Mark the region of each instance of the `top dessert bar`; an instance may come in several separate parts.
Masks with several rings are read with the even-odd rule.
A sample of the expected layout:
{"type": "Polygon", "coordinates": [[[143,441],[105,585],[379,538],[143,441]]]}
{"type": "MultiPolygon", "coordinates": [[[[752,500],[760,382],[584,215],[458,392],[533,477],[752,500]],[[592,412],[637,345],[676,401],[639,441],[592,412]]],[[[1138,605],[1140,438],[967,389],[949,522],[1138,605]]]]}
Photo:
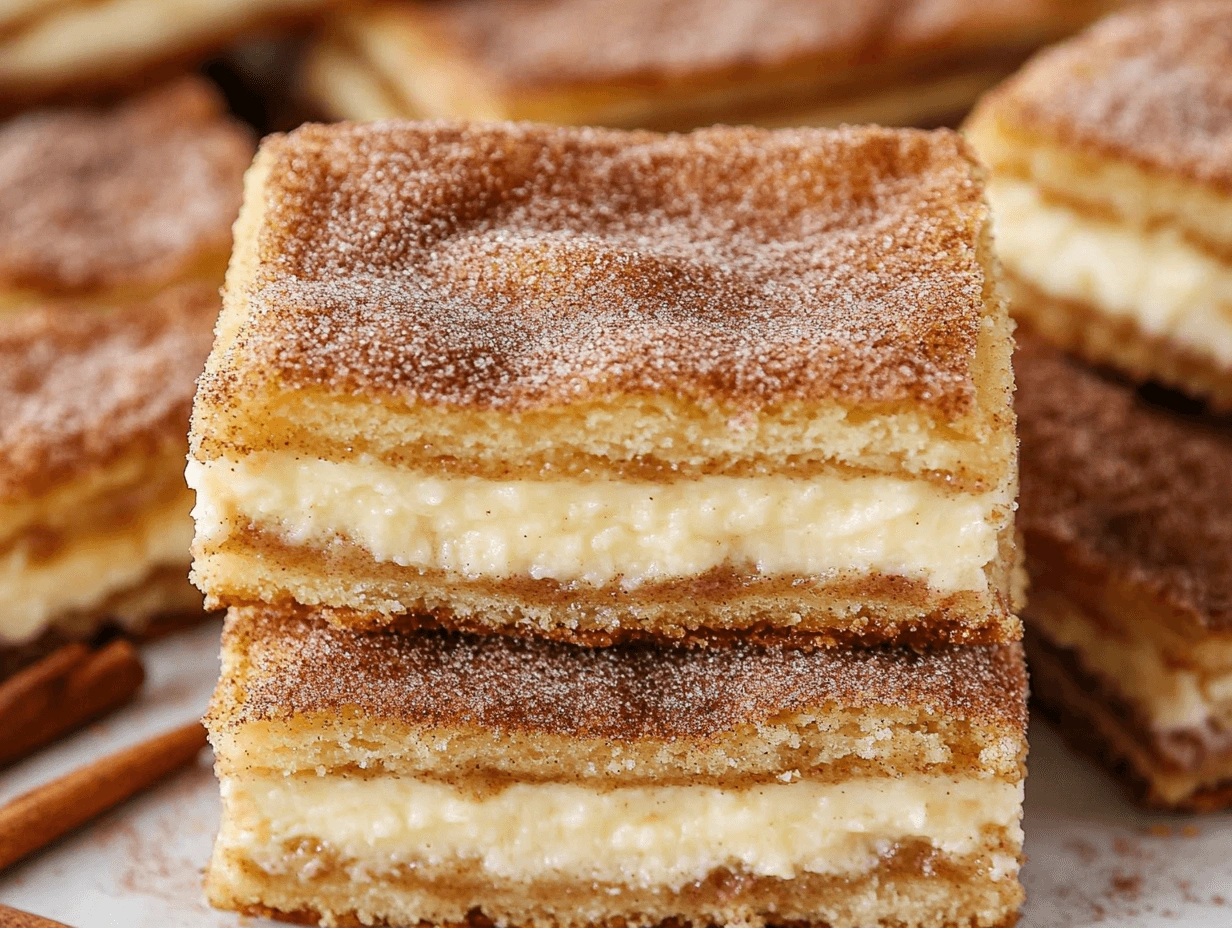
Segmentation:
{"type": "Polygon", "coordinates": [[[1018,316],[1051,341],[1094,362],[1113,365],[1138,380],[1156,379],[1224,407],[1232,407],[1232,48],[1232,5],[1222,2],[1175,2],[1145,5],[1107,19],[1071,41],[1047,51],[981,103],[967,127],[972,142],[993,173],[988,192],[998,223],[997,240],[1018,316]]]}
{"type": "Polygon", "coordinates": [[[181,281],[203,279],[219,286],[231,247],[231,226],[239,209],[243,174],[255,148],[249,131],[225,115],[223,100],[206,81],[186,80],[110,109],[75,109],[30,113],[0,125],[0,312],[64,299],[78,306],[89,304],[115,306],[137,302],[181,281]]]}
{"type": "Polygon", "coordinates": [[[506,124],[383,124],[307,128],[266,141],[250,173],[215,346],[195,404],[189,479],[198,492],[195,576],[213,603],[290,600],[339,608],[339,622],[424,612],[442,624],[510,628],[602,643],[610,638],[738,631],[839,640],[1002,640],[1016,638],[1012,505],[1017,491],[1009,323],[997,286],[979,174],[956,134],[872,129],[770,131],[718,128],[681,136],[506,124]]]}
{"type": "Polygon", "coordinates": [[[308,82],[311,95],[329,114],[358,120],[393,116],[533,119],[568,124],[677,129],[720,122],[771,125],[836,125],[843,122],[933,126],[961,117],[979,95],[1011,71],[1032,49],[1077,30],[1113,5],[1107,0],[969,0],[960,4],[941,0],[636,0],[401,0],[350,7],[331,13],[326,37],[309,59],[308,82]]]}

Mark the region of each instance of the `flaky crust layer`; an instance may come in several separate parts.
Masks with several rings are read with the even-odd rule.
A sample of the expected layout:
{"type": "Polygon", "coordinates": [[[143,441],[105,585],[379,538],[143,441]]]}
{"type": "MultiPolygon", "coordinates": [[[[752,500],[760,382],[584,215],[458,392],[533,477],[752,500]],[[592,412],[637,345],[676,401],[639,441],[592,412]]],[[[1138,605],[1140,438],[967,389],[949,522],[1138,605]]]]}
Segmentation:
{"type": "Polygon", "coordinates": [[[989,591],[941,594],[912,579],[878,574],[844,577],[754,576],[729,569],[626,589],[615,583],[598,587],[527,578],[475,580],[440,571],[424,571],[376,561],[361,547],[338,541],[326,549],[297,547],[255,531],[239,534],[218,547],[194,546],[193,581],[207,591],[211,609],[231,604],[295,602],[326,609],[337,624],[363,627],[396,623],[493,633],[545,637],[590,646],[637,640],[684,641],[722,645],[737,637],[804,647],[891,643],[915,645],[1008,642],[1021,638],[1021,624],[1015,613],[1024,596],[1024,579],[1011,530],[1002,535],[999,558],[988,569],[989,591]]]}
{"type": "Polygon", "coordinates": [[[1009,426],[1008,375],[997,362],[1004,344],[977,358],[981,328],[1001,312],[987,246],[988,217],[973,163],[956,136],[873,129],[766,131],[719,128],[678,137],[510,124],[384,124],[306,128],[267,141],[249,178],[218,343],[198,403],[198,431],[243,395],[314,387],[442,408],[538,409],[595,398],[673,392],[703,404],[729,404],[750,414],[788,400],[830,400],[861,408],[903,404],[931,410],[958,430],[979,422],[993,439],[1009,426]],[[748,189],[785,191],[784,197],[745,198],[748,189]],[[408,290],[397,281],[411,271],[420,284],[408,290]]]}
{"type": "MultiPolygon", "coordinates": [[[[490,885],[468,872],[427,880],[408,870],[369,882],[351,880],[345,863],[324,849],[307,846],[288,850],[286,872],[268,873],[241,854],[218,846],[206,874],[206,892],[213,906],[304,924],[418,926],[429,924],[459,928],[490,928],[494,923],[529,928],[621,928],[628,925],[731,924],[759,928],[768,924],[786,924],[798,928],[868,928],[877,924],[911,928],[1011,928],[1024,895],[1016,879],[991,880],[986,860],[978,858],[951,859],[916,842],[887,854],[871,874],[855,878],[804,875],[793,880],[750,876],[723,871],[674,892],[661,888],[643,889],[596,884],[490,885]],[[306,868],[318,875],[309,881],[295,877],[306,868]]],[[[1002,850],[993,839],[989,850],[1002,850]]]]}
{"type": "Polygon", "coordinates": [[[1039,54],[1023,71],[981,102],[973,121],[999,123],[1024,136],[1042,137],[1075,152],[1135,165],[1153,174],[1181,178],[1232,195],[1232,11],[1226,3],[1194,0],[1142,4],[1104,20],[1077,37],[1039,54]]]}

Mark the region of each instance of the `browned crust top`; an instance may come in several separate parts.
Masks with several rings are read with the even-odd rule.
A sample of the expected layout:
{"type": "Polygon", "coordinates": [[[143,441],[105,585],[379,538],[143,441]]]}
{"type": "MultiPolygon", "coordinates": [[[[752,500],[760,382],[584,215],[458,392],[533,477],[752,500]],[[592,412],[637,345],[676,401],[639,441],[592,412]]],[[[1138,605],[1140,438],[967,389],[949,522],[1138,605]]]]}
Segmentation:
{"type": "Polygon", "coordinates": [[[192,269],[206,255],[225,255],[242,194],[242,176],[254,153],[250,131],[225,115],[222,99],[204,80],[188,79],[109,110],[76,109],[30,113],[0,126],[0,287],[74,293],[121,287],[146,287],[166,283],[192,269]]]}
{"type": "Polygon", "coordinates": [[[0,501],[35,495],[62,481],[76,478],[126,455],[155,450],[173,441],[185,443],[194,386],[210,348],[219,304],[216,288],[206,284],[187,284],[166,293],[150,304],[104,314],[67,307],[39,308],[0,318],[0,501]]]}
{"type": "Polygon", "coordinates": [[[735,643],[729,648],[629,645],[590,649],[546,640],[419,631],[342,629],[320,618],[267,607],[231,609],[224,635],[224,650],[246,654],[249,668],[237,681],[243,700],[215,722],[236,724],[308,713],[333,713],[347,709],[417,727],[478,726],[495,731],[537,733],[628,742],[640,740],[708,739],[741,725],[762,722],[782,713],[825,709],[830,703],[855,708],[886,706],[922,710],[1025,732],[1026,677],[1020,645],[948,647],[922,654],[908,649],[800,650],[735,643]]]}
{"type": "Polygon", "coordinates": [[[1062,547],[1091,567],[1108,570],[1124,581],[1139,584],[1212,629],[1232,629],[1232,431],[1183,418],[1145,403],[1131,388],[1109,381],[1034,339],[1021,338],[1016,365],[1021,484],[1018,524],[1032,543],[1062,547]]]}
{"type": "Polygon", "coordinates": [[[770,131],[721,127],[680,135],[511,124],[389,123],[308,127],[266,140],[257,161],[268,168],[255,278],[245,282],[246,318],[202,396],[224,404],[242,379],[280,378],[282,386],[394,395],[407,402],[517,410],[623,393],[663,392],[755,408],[791,399],[833,399],[868,404],[916,401],[957,417],[974,403],[972,367],[988,283],[977,249],[988,214],[969,151],[954,132],[868,129],[770,131]]]}
{"type": "Polygon", "coordinates": [[[942,54],[970,49],[1029,46],[1082,25],[1109,4],[1090,0],[965,0],[863,0],[855,4],[846,0],[447,0],[413,5],[414,13],[489,77],[509,89],[611,83],[652,85],[717,72],[739,77],[805,61],[836,69],[874,65],[913,54],[942,54]]]}
{"type": "Polygon", "coordinates": [[[1232,192],[1232,4],[1223,0],[1176,0],[1140,6],[1104,20],[1077,37],[1039,54],[1016,76],[983,101],[980,118],[991,115],[1023,131],[1041,133],[1068,146],[1232,192]]]}

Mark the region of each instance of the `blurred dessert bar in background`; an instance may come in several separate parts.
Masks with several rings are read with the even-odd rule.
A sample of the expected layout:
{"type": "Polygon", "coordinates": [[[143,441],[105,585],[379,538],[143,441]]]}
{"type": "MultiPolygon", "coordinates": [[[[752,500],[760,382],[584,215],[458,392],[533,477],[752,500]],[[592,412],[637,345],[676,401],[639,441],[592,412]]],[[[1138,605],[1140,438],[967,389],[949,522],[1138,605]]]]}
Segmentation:
{"type": "Polygon", "coordinates": [[[108,110],[71,109],[29,113],[0,125],[0,314],[57,300],[81,308],[119,306],[141,301],[181,281],[198,280],[220,287],[231,247],[231,227],[240,206],[243,173],[255,148],[250,131],[226,115],[220,95],[204,80],[187,79],[108,110]]]}
{"type": "Polygon", "coordinates": [[[1091,362],[1113,366],[1135,380],[1156,380],[1225,409],[1232,408],[1232,3],[1185,1],[1149,5],[1111,17],[1077,38],[1045,52],[981,103],[968,126],[969,138],[993,171],[988,191],[996,219],[997,242],[1016,316],[1034,331],[1091,362]]]}
{"type": "Polygon", "coordinates": [[[961,118],[978,96],[1015,68],[1033,49],[1077,30],[1114,5],[1110,0],[883,0],[855,3],[833,0],[453,0],[404,2],[343,5],[329,14],[324,35],[310,55],[305,78],[307,94],[328,117],[353,119],[462,117],[680,130],[717,122],[768,125],[837,125],[842,122],[933,126],[961,118]]]}
{"type": "Polygon", "coordinates": [[[595,645],[632,637],[749,636],[823,643],[1014,641],[1022,630],[1013,609],[1020,584],[1013,525],[1016,473],[1009,318],[999,293],[978,169],[952,131],[706,129],[684,136],[522,125],[441,123],[309,127],[265,141],[250,176],[216,344],[196,401],[188,482],[198,491],[194,576],[212,605],[290,601],[331,607],[336,622],[425,621],[463,629],[541,634],[595,645]]]}
{"type": "Polygon", "coordinates": [[[231,43],[263,30],[281,31],[307,19],[326,5],[322,0],[82,0],[8,0],[0,6],[0,109],[12,109],[51,99],[94,99],[151,86],[157,79],[188,70],[231,43]]]}
{"type": "Polygon", "coordinates": [[[1107,380],[1037,340],[1027,338],[1015,356],[1022,481],[1019,522],[1024,534],[1031,587],[1025,618],[1034,697],[1082,750],[1095,751],[1149,805],[1207,812],[1232,805],[1232,433],[1146,404],[1130,387],[1107,380]]]}
{"type": "Polygon", "coordinates": [[[717,649],[626,645],[593,650],[559,642],[423,631],[341,629],[310,614],[259,607],[231,610],[223,643],[223,675],[208,717],[223,796],[223,824],[206,880],[210,901],[224,908],[318,924],[589,926],[623,924],[862,926],[1011,925],[1020,903],[1021,813],[1027,681],[1020,645],[946,646],[922,654],[909,649],[797,650],[734,644],[717,649]]]}
{"type": "Polygon", "coordinates": [[[202,597],[188,582],[192,495],[183,479],[187,426],[194,385],[210,347],[219,302],[215,287],[195,282],[162,295],[153,303],[105,313],[86,312],[67,307],[45,307],[0,317],[0,603],[0,667],[10,673],[66,639],[89,639],[106,626],[141,632],[153,621],[202,615],[202,597]]]}

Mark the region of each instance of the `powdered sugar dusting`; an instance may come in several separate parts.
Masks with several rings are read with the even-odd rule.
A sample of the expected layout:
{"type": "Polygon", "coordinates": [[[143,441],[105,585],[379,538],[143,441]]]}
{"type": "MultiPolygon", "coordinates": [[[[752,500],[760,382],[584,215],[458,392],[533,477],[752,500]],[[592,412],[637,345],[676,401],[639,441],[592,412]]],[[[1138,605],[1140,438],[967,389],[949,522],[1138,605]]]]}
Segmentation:
{"type": "Polygon", "coordinates": [[[819,649],[761,648],[739,642],[723,649],[624,644],[594,650],[551,641],[500,636],[472,636],[433,631],[360,630],[339,628],[319,618],[267,608],[232,609],[223,645],[244,650],[250,667],[242,681],[243,701],[231,723],[355,708],[372,719],[392,719],[418,726],[475,725],[495,731],[527,731],[628,741],[643,739],[707,739],[742,725],[763,722],[782,712],[883,706],[910,709],[1007,727],[1021,735],[1026,725],[1026,677],[1020,645],[943,647],[922,654],[909,649],[819,649]]]}
{"type": "Polygon", "coordinates": [[[219,299],[214,286],[190,283],[165,294],[155,303],[105,315],[72,308],[35,309],[0,318],[0,501],[35,494],[60,481],[82,475],[125,454],[157,449],[169,442],[185,442],[194,384],[210,348],[219,299]]]}
{"type": "Polygon", "coordinates": [[[231,226],[240,206],[243,173],[251,159],[254,144],[247,130],[223,115],[222,102],[203,82],[187,81],[109,111],[73,110],[28,114],[0,127],[0,285],[56,292],[155,285],[177,278],[204,256],[227,252],[231,226]]]}
{"type": "Polygon", "coordinates": [[[248,376],[278,375],[288,386],[323,385],[331,390],[386,393],[414,402],[523,408],[619,391],[671,392],[756,406],[791,398],[839,397],[854,402],[920,401],[962,412],[972,401],[971,368],[987,282],[975,250],[987,215],[966,149],[954,133],[869,129],[767,131],[717,128],[682,136],[517,125],[380,124],[310,127],[267,141],[262,157],[271,167],[259,244],[261,266],[246,296],[249,315],[227,361],[248,376]]]}
{"type": "Polygon", "coordinates": [[[1077,38],[1039,55],[1026,70],[989,101],[989,105],[1006,112],[1006,117],[1046,131],[1073,145],[1088,146],[1107,156],[1127,159],[1164,173],[1179,174],[1232,192],[1232,3],[1177,0],[1144,6],[1107,19],[1077,38]]]}

